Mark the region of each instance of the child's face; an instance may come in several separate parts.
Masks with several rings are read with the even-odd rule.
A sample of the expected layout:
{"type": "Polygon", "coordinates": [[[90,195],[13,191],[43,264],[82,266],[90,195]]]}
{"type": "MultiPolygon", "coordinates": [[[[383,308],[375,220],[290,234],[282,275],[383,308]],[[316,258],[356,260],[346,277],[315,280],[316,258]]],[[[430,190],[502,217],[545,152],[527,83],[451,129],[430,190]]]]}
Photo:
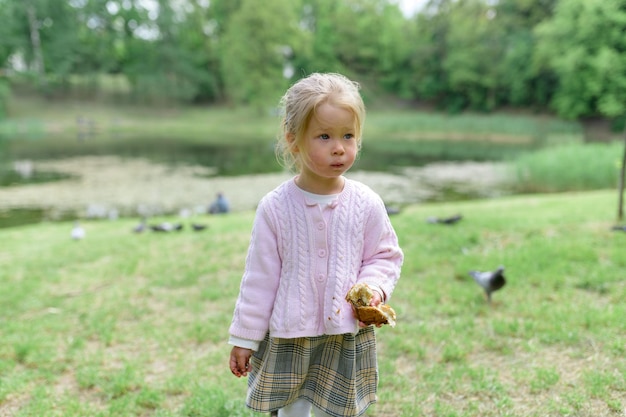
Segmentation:
{"type": "Polygon", "coordinates": [[[356,136],[357,129],[355,117],[350,111],[330,103],[324,103],[318,107],[311,119],[302,141],[297,151],[301,153],[302,167],[301,177],[305,177],[310,180],[331,182],[337,179],[353,165],[358,151],[358,140],[356,136]]]}

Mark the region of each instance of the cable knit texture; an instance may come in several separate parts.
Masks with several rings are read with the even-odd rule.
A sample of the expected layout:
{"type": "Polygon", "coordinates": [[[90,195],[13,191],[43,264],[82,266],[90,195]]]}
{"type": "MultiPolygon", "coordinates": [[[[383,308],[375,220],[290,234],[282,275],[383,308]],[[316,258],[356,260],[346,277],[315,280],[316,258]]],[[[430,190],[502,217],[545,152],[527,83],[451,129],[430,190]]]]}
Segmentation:
{"type": "Polygon", "coordinates": [[[344,296],[356,282],[364,282],[380,288],[388,301],[398,280],[403,259],[403,254],[381,198],[368,187],[360,182],[346,179],[344,188],[335,201],[324,207],[308,199],[297,186],[294,179],[290,179],[265,196],[259,204],[253,226],[245,268],[230,330],[232,336],[260,342],[269,330],[271,337],[290,338],[328,334],[357,333],[358,324],[344,296]],[[331,210],[325,217],[324,209],[331,210]]]}

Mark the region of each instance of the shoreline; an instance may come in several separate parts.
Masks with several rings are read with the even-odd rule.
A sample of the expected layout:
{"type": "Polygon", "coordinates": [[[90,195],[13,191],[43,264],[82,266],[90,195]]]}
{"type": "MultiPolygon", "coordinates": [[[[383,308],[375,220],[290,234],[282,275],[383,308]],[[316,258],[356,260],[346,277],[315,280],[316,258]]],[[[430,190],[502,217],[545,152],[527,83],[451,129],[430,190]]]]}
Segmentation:
{"type": "MultiPolygon", "coordinates": [[[[197,214],[205,213],[208,206],[218,192],[224,193],[230,203],[232,211],[254,210],[259,200],[268,192],[294,175],[287,172],[226,177],[212,176],[212,170],[208,167],[187,165],[176,167],[155,163],[143,158],[125,158],[114,156],[84,156],[56,160],[32,161],[32,169],[36,171],[69,174],[72,178],[48,182],[0,188],[0,210],[25,209],[43,209],[54,219],[73,212],[79,217],[86,218],[109,217],[114,213],[120,216],[147,216],[177,213],[186,210],[197,214]]],[[[396,173],[356,171],[346,173],[346,177],[365,183],[380,195],[386,204],[398,206],[437,200],[443,190],[479,197],[491,197],[504,194],[505,172],[503,164],[466,162],[454,163],[436,163],[421,167],[402,168],[396,173]]]]}

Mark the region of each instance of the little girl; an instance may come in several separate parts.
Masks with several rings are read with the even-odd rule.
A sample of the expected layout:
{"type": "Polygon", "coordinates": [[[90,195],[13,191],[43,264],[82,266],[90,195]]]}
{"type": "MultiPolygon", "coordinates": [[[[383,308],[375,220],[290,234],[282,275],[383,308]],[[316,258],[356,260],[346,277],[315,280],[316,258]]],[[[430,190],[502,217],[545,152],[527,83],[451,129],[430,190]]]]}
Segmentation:
{"type": "Polygon", "coordinates": [[[247,406],[253,410],[283,417],[309,417],[312,408],[316,417],[331,416],[360,416],[376,399],[378,376],[374,327],[358,322],[345,296],[355,283],[362,282],[375,289],[372,306],[389,300],[399,277],[403,254],[381,198],[368,187],[342,176],[353,164],[360,149],[365,110],[358,84],[341,75],[315,73],[295,83],[283,96],[284,118],[276,152],[286,167],[295,168],[296,176],[280,185],[264,197],[258,205],[239,294],[230,328],[230,369],[236,377],[249,375],[247,406]]]}

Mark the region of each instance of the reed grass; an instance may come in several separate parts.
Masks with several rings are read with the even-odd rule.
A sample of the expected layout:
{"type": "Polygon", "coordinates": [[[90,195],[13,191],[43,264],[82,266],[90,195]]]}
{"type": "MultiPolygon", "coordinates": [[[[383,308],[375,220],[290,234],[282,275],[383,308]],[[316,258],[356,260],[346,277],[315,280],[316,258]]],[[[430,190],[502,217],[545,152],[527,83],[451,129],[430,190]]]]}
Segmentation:
{"type": "Polygon", "coordinates": [[[512,164],[512,168],[514,179],[514,189],[518,192],[532,193],[541,192],[556,192],[582,190],[590,190],[608,188],[617,188],[620,172],[624,144],[619,142],[601,143],[582,143],[578,142],[546,147],[536,151],[518,155],[512,164]]]}

